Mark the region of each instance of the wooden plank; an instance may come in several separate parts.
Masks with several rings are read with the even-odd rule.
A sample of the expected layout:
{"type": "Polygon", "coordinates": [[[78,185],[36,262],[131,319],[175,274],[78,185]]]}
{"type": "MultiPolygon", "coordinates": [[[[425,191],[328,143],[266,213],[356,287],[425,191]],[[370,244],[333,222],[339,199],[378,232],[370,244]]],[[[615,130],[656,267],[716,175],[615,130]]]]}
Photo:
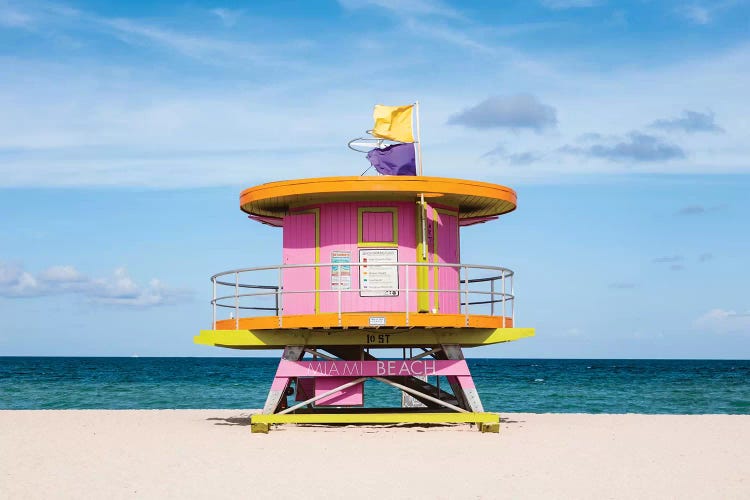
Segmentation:
{"type": "MultiPolygon", "coordinates": [[[[282,402],[286,397],[286,390],[289,384],[289,377],[282,377],[276,376],[267,396],[263,411],[265,413],[272,413],[278,410],[282,402]]],[[[282,356],[282,360],[296,361],[300,359],[304,356],[304,348],[300,345],[286,345],[282,356]]]]}
{"type": "MultiPolygon", "coordinates": [[[[458,398],[459,400],[463,399],[467,408],[472,411],[477,412],[484,412],[480,397],[476,389],[471,375],[465,376],[448,377],[455,394],[459,397],[459,393],[463,396],[458,398]]],[[[463,360],[464,358],[460,345],[454,345],[446,344],[442,346],[442,351],[448,360],[463,360]]]]}
{"type": "Polygon", "coordinates": [[[437,423],[499,423],[499,414],[486,412],[478,413],[474,412],[462,413],[451,412],[441,413],[411,412],[383,413],[349,412],[351,413],[313,413],[291,414],[256,414],[251,417],[251,423],[262,424],[282,424],[286,423],[305,424],[382,424],[405,423],[420,423],[424,424],[437,423]]]}

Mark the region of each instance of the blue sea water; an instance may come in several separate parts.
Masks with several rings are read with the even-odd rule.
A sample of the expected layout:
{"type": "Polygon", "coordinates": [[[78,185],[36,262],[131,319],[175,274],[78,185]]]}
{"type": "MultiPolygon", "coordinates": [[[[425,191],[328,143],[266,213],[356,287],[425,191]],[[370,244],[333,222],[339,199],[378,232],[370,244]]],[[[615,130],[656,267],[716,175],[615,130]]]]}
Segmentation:
{"type": "MultiPolygon", "coordinates": [[[[565,360],[543,359],[470,359],[469,364],[486,410],[504,412],[693,414],[719,413],[730,414],[750,414],[750,361],[680,360],[565,360]]],[[[249,409],[262,407],[278,362],[278,358],[110,358],[0,357],[0,409],[124,409],[225,408],[249,409]]],[[[399,405],[400,396],[398,392],[377,382],[368,382],[365,390],[368,407],[399,405]]]]}

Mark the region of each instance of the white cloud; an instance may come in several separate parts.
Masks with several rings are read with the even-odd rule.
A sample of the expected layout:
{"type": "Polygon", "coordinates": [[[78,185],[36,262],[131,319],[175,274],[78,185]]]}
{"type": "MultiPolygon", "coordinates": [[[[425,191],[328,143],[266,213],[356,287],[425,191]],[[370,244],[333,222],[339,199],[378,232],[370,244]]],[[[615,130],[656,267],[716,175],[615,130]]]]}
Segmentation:
{"type": "Polygon", "coordinates": [[[365,8],[371,8],[387,10],[391,15],[394,11],[399,14],[410,14],[431,15],[452,18],[463,18],[463,15],[457,10],[438,0],[411,0],[407,1],[395,0],[339,0],[339,4],[344,8],[348,10],[353,10],[365,8]]]}
{"type": "Polygon", "coordinates": [[[687,216],[691,216],[700,215],[707,213],[709,209],[703,205],[694,204],[692,205],[688,205],[683,207],[677,211],[675,215],[687,216]]]}
{"type": "Polygon", "coordinates": [[[33,17],[28,13],[18,10],[12,6],[0,2],[0,26],[11,28],[28,28],[33,23],[33,17]]]}
{"type": "MultiPolygon", "coordinates": [[[[205,64],[219,66],[251,63],[265,67],[279,66],[279,50],[284,51],[288,61],[291,57],[286,50],[304,48],[310,43],[305,40],[285,40],[277,44],[269,44],[266,38],[263,43],[251,43],[246,40],[231,40],[218,35],[207,35],[204,30],[179,31],[134,18],[110,18],[71,8],[61,4],[42,2],[27,4],[18,2],[15,6],[0,6],[0,27],[4,24],[25,29],[37,35],[53,39],[56,43],[64,39],[68,45],[79,47],[77,40],[80,36],[105,35],[132,46],[153,47],[172,51],[182,56],[195,59],[205,64]]],[[[220,18],[225,25],[232,25],[244,11],[225,9],[212,9],[211,13],[220,18]]],[[[298,61],[286,63],[282,66],[292,67],[303,64],[301,57],[298,61]]]]}
{"type": "Polygon", "coordinates": [[[734,7],[742,4],[743,2],[736,0],[713,0],[709,2],[696,2],[688,4],[681,4],[676,10],[677,14],[694,24],[703,25],[707,25],[713,23],[719,15],[729,10],[734,7]]]}
{"type": "Polygon", "coordinates": [[[709,24],[712,20],[712,12],[708,8],[698,5],[692,4],[694,5],[686,5],[679,8],[678,12],[687,19],[696,24],[704,25],[709,24]]]}
{"type": "Polygon", "coordinates": [[[600,0],[542,0],[541,4],[549,9],[558,10],[581,8],[588,8],[597,6],[603,2],[600,0]]]}
{"type": "MultiPolygon", "coordinates": [[[[57,61],[7,56],[0,57],[0,65],[7,69],[0,81],[0,187],[124,186],[187,187],[254,183],[315,173],[319,175],[359,174],[367,165],[366,160],[347,150],[345,143],[369,127],[371,104],[421,101],[424,165],[433,175],[452,175],[456,165],[509,140],[504,134],[513,134],[513,155],[502,166],[485,159],[474,166],[473,178],[508,182],[566,182],[573,176],[664,173],[687,174],[750,173],[750,125],[740,105],[750,84],[750,45],[740,45],[702,55],[682,53],[671,61],[645,61],[640,65],[597,68],[570,48],[556,52],[554,60],[525,51],[500,47],[491,29],[471,21],[450,23],[445,17],[414,20],[423,30],[410,34],[406,19],[384,39],[376,37],[366,58],[356,41],[368,33],[345,36],[332,47],[323,38],[302,65],[297,51],[274,51],[268,58],[283,69],[268,73],[256,67],[242,47],[258,47],[237,29],[231,39],[214,23],[220,37],[204,30],[179,31],[180,24],[128,19],[84,22],[88,14],[74,13],[56,16],[86,25],[98,36],[117,36],[136,49],[145,48],[148,63],[128,63],[85,57],[56,56],[57,61]],[[543,95],[543,103],[554,103],[558,125],[542,138],[505,129],[476,130],[444,126],[451,114],[498,91],[504,95],[543,95]],[[623,135],[664,117],[678,117],[686,109],[714,110],[725,134],[704,134],[699,142],[679,133],[668,140],[673,152],[684,151],[685,158],[668,161],[610,161],[611,154],[651,146],[663,153],[659,144],[631,140],[623,135]],[[621,137],[616,150],[596,149],[600,156],[555,154],[559,147],[592,130],[604,137],[621,137]],[[163,56],[168,52],[189,57],[187,68],[163,56]],[[206,80],[204,61],[223,65],[206,80]]],[[[45,19],[38,27],[58,26],[45,19]]]]}
{"type": "Polygon", "coordinates": [[[0,261],[0,296],[25,297],[25,296],[38,295],[42,293],[37,279],[29,273],[23,270],[21,266],[17,264],[5,264],[0,261]]]}
{"type": "Polygon", "coordinates": [[[685,151],[680,147],[661,138],[636,131],[632,131],[624,137],[608,138],[603,141],[584,147],[567,145],[559,149],[562,152],[616,161],[635,162],[644,162],[665,161],[685,158],[685,151]]]}
{"type": "Polygon", "coordinates": [[[725,131],[716,123],[714,114],[710,112],[705,113],[688,110],[685,110],[680,118],[655,120],[650,126],[656,128],[672,131],[678,130],[690,133],[697,132],[705,132],[724,133],[725,131]]]}
{"type": "Polygon", "coordinates": [[[94,301],[105,304],[139,307],[145,307],[169,304],[185,294],[165,287],[159,280],[153,279],[145,286],[139,286],[128,274],[125,268],[117,268],[111,277],[91,281],[88,294],[94,301]]]}
{"type": "MultiPolygon", "coordinates": [[[[489,29],[473,22],[459,11],[442,2],[434,0],[417,0],[405,2],[398,0],[339,0],[339,4],[344,8],[351,11],[367,8],[371,10],[379,9],[408,35],[409,39],[417,37],[440,42],[473,52],[480,52],[488,55],[497,53],[497,48],[479,39],[476,34],[493,32],[499,36],[551,27],[551,23],[536,23],[494,27],[489,29]]],[[[376,44],[382,52],[383,45],[382,39],[376,44]]]]}
{"type": "Polygon", "coordinates": [[[682,262],[684,259],[682,255],[675,255],[671,256],[667,256],[659,257],[652,259],[652,262],[657,263],[666,263],[671,264],[675,263],[682,262]]]}
{"type": "Polygon", "coordinates": [[[427,39],[431,39],[450,44],[461,48],[488,54],[493,54],[497,52],[496,48],[490,46],[477,40],[467,29],[457,29],[456,27],[432,22],[424,22],[411,18],[404,19],[404,27],[411,36],[418,35],[427,39]]]}
{"type": "Polygon", "coordinates": [[[701,253],[698,257],[698,262],[703,263],[710,261],[714,259],[714,255],[712,253],[708,252],[703,252],[705,253],[701,253]]]}
{"type": "Polygon", "coordinates": [[[96,303],[135,307],[150,307],[170,304],[189,295],[186,291],[174,289],[165,286],[158,280],[154,279],[144,286],[139,285],[132,279],[124,268],[117,268],[110,277],[93,279],[88,278],[72,266],[53,266],[41,272],[36,277],[18,265],[0,263],[0,297],[12,298],[35,297],[50,295],[76,294],[96,303]]]}
{"type": "Polygon", "coordinates": [[[38,276],[42,281],[57,283],[78,283],[87,281],[89,279],[72,266],[68,265],[59,265],[57,266],[53,266],[41,272],[38,276]]]}
{"type": "Polygon", "coordinates": [[[705,313],[694,321],[694,328],[700,331],[719,334],[734,334],[739,333],[746,334],[750,334],[750,311],[740,313],[733,310],[728,310],[716,308],[705,313]]]}
{"type": "Polygon", "coordinates": [[[234,26],[240,18],[241,18],[245,11],[241,9],[215,8],[208,11],[212,14],[221,20],[221,21],[225,26],[230,27],[234,26]]]}
{"type": "Polygon", "coordinates": [[[100,19],[100,23],[113,29],[113,34],[125,42],[131,44],[152,44],[172,50],[185,56],[208,62],[228,59],[233,61],[262,62],[268,61],[260,49],[250,44],[233,42],[212,37],[190,35],[126,19],[100,19]]]}
{"type": "Polygon", "coordinates": [[[541,161],[544,157],[541,153],[532,151],[525,151],[512,153],[507,151],[503,145],[500,145],[485,153],[480,158],[494,164],[504,164],[512,166],[522,166],[529,165],[536,162],[541,161]]]}
{"type": "Polygon", "coordinates": [[[548,128],[556,127],[557,121],[557,113],[554,107],[542,103],[534,96],[527,94],[518,94],[507,96],[492,96],[473,106],[451,116],[448,120],[448,124],[462,125],[474,129],[483,129],[504,128],[512,130],[531,129],[538,132],[548,128]]]}

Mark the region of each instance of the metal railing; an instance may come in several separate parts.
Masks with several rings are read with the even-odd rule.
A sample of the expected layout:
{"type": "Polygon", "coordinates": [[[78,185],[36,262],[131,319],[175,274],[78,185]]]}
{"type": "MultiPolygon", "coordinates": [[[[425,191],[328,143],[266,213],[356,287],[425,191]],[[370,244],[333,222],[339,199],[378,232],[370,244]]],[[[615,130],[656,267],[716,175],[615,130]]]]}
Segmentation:
{"type": "Polygon", "coordinates": [[[358,268],[357,277],[362,267],[381,267],[394,268],[398,277],[399,287],[388,290],[389,295],[361,297],[366,298],[395,298],[403,295],[403,310],[395,312],[405,312],[407,326],[411,314],[417,313],[417,305],[411,295],[416,293],[437,294],[441,297],[456,297],[459,313],[465,315],[467,323],[471,314],[483,314],[514,318],[513,271],[504,267],[463,264],[419,263],[395,263],[347,262],[341,263],[294,264],[256,267],[226,271],[212,276],[213,296],[211,301],[213,312],[212,326],[216,327],[218,310],[229,310],[229,319],[235,319],[235,328],[239,328],[240,311],[250,310],[278,317],[280,327],[284,312],[284,298],[294,294],[337,294],[336,308],[333,312],[337,313],[340,326],[342,313],[353,312],[372,312],[368,310],[342,311],[343,296],[354,293],[373,292],[372,288],[352,287],[353,268],[358,268]],[[336,278],[337,285],[328,282],[328,288],[322,288],[319,284],[315,289],[293,290],[284,287],[284,270],[297,269],[311,269],[320,273],[325,268],[332,268],[330,278],[336,278]],[[410,285],[410,272],[419,268],[428,268],[428,273],[446,267],[458,270],[455,280],[457,289],[426,288],[410,285]],[[342,277],[349,276],[349,288],[342,288],[342,277]],[[232,294],[223,294],[228,288],[232,290],[232,294]],[[403,276],[403,288],[400,282],[403,276]]]}

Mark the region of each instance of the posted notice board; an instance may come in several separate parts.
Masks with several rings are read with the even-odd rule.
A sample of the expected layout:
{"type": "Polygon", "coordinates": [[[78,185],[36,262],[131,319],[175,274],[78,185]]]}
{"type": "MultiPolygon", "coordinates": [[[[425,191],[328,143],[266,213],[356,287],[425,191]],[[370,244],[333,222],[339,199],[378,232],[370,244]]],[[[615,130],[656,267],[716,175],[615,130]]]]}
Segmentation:
{"type": "Polygon", "coordinates": [[[331,263],[336,265],[331,266],[331,290],[347,290],[351,289],[351,266],[349,265],[351,261],[351,251],[331,251],[331,263]]]}
{"type": "Polygon", "coordinates": [[[359,249],[359,259],[362,264],[359,274],[360,287],[360,297],[394,297],[399,295],[398,288],[399,288],[398,269],[396,265],[391,266],[383,265],[373,266],[367,264],[396,264],[398,261],[398,249],[366,249],[359,249]]]}

